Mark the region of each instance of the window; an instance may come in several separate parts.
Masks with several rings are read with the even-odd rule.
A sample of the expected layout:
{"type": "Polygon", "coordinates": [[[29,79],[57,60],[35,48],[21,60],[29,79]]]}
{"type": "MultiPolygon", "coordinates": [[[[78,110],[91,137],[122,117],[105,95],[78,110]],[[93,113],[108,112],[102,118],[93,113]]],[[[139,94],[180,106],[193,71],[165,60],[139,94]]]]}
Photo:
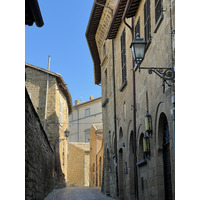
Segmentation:
{"type": "Polygon", "coordinates": [[[146,0],[145,4],[144,5],[144,35],[146,43],[147,41],[147,47],[151,41],[151,24],[150,9],[150,0],[146,0]]]}
{"type": "Polygon", "coordinates": [[[126,49],[125,40],[126,42],[125,33],[125,29],[124,29],[121,36],[121,59],[122,75],[122,86],[126,81],[126,77],[127,79],[126,74],[126,49]]]}
{"type": "Polygon", "coordinates": [[[105,96],[107,99],[107,68],[105,71],[105,85],[104,86],[105,96]]]}
{"type": "Polygon", "coordinates": [[[89,141],[90,135],[90,131],[89,133],[85,133],[85,142],[88,143],[89,141]]]}
{"type": "Polygon", "coordinates": [[[103,56],[107,55],[106,54],[106,43],[104,43],[103,48],[103,56]]]}
{"type": "Polygon", "coordinates": [[[124,118],[124,122],[126,119],[126,102],[124,102],[123,107],[124,118]]]}
{"type": "Polygon", "coordinates": [[[139,18],[135,27],[135,38],[137,34],[138,32],[140,37],[140,18],[139,18]]]}
{"type": "Polygon", "coordinates": [[[86,109],[85,110],[85,114],[86,118],[88,116],[90,116],[90,108],[86,109]]]}
{"type": "Polygon", "coordinates": [[[162,0],[155,0],[155,23],[156,25],[158,21],[162,14],[162,0]]]}
{"type": "Polygon", "coordinates": [[[69,121],[72,121],[73,119],[73,115],[71,113],[69,116],[69,121]]]}
{"type": "Polygon", "coordinates": [[[162,6],[163,2],[162,0],[155,0],[155,27],[154,32],[156,32],[158,27],[159,26],[161,21],[162,21],[163,17],[163,4],[162,6]]]}
{"type": "Polygon", "coordinates": [[[60,101],[60,124],[61,126],[63,122],[62,119],[63,121],[62,116],[62,112],[63,108],[62,101],[60,101]]]}

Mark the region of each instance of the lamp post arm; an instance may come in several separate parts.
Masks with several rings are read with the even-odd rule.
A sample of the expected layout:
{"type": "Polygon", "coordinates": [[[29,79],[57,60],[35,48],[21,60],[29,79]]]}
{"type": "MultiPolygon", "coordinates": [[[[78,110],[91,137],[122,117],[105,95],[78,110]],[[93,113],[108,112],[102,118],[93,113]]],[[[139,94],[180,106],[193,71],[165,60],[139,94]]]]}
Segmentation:
{"type": "Polygon", "coordinates": [[[162,78],[167,85],[170,86],[167,81],[172,81],[174,84],[175,80],[175,73],[173,68],[165,68],[149,67],[139,67],[139,70],[143,69],[141,70],[147,69],[149,74],[153,74],[151,73],[153,72],[159,76],[161,78],[162,78]]]}

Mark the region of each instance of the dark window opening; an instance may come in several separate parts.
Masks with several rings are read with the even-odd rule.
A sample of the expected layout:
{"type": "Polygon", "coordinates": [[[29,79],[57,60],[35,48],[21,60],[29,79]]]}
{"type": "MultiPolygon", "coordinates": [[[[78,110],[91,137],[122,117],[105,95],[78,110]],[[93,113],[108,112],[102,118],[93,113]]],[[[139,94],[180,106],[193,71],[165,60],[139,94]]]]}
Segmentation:
{"type": "Polygon", "coordinates": [[[150,9],[150,0],[146,0],[145,4],[144,5],[144,34],[145,40],[147,43],[147,48],[148,46],[151,41],[151,24],[150,9]]]}
{"type": "Polygon", "coordinates": [[[122,86],[126,81],[127,77],[126,72],[126,46],[125,42],[126,40],[125,33],[125,29],[124,29],[121,36],[121,59],[122,75],[122,86]]]}
{"type": "Polygon", "coordinates": [[[162,15],[162,0],[155,0],[155,23],[156,25],[158,21],[162,15]]]}

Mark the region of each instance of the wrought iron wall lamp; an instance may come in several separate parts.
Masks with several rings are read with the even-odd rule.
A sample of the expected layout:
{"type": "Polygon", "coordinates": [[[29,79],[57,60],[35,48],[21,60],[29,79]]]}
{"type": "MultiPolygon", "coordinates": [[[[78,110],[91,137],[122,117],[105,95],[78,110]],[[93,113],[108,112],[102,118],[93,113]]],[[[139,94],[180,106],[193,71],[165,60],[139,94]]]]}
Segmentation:
{"type": "Polygon", "coordinates": [[[173,84],[175,81],[175,72],[173,68],[167,68],[149,67],[140,67],[141,64],[145,56],[146,50],[146,43],[143,38],[140,38],[138,33],[137,35],[136,33],[136,37],[131,44],[130,48],[132,49],[133,59],[134,57],[135,65],[134,70],[136,71],[139,67],[139,71],[145,69],[147,69],[150,75],[153,72],[159,76],[161,78],[162,78],[165,83],[167,83],[168,87],[169,86],[171,85],[166,81],[171,81],[173,84]]]}

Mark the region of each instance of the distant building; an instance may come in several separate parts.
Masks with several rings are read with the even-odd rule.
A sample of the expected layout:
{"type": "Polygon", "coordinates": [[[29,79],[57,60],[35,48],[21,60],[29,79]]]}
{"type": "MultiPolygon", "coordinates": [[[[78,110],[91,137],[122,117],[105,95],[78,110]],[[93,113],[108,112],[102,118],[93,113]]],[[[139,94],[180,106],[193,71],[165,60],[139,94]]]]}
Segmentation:
{"type": "Polygon", "coordinates": [[[102,104],[101,97],[95,99],[91,96],[89,101],[80,103],[80,100],[75,100],[75,104],[73,107],[73,111],[71,115],[69,117],[69,129],[70,133],[69,140],[71,142],[85,142],[89,143],[88,139],[90,138],[91,125],[94,124],[102,123],[102,104]]]}
{"type": "Polygon", "coordinates": [[[90,140],[89,138],[90,144],[90,186],[93,187],[100,187],[102,183],[103,171],[103,150],[103,128],[102,124],[96,124],[98,125],[93,124],[91,129],[90,140]]]}
{"type": "Polygon", "coordinates": [[[35,109],[39,117],[44,129],[47,134],[49,140],[55,151],[55,178],[57,183],[61,182],[65,185],[67,181],[67,171],[68,137],[68,116],[72,111],[72,102],[70,93],[61,75],[27,63],[25,64],[26,80],[26,88],[35,109]]]}
{"type": "Polygon", "coordinates": [[[67,186],[89,186],[89,172],[90,154],[90,147],[89,143],[74,142],[70,142],[69,145],[69,152],[70,152],[68,156],[68,179],[67,186]]]}

